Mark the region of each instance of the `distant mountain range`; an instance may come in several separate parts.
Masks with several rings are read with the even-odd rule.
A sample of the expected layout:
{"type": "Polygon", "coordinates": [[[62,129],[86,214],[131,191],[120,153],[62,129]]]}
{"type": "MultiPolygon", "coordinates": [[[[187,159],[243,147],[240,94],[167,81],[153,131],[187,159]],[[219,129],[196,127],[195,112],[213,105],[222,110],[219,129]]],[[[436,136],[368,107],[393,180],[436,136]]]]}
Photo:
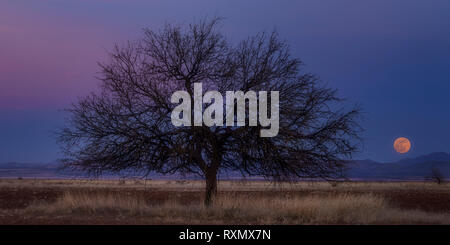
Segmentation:
{"type": "Polygon", "coordinates": [[[415,158],[406,158],[396,162],[388,163],[381,163],[370,160],[357,160],[353,161],[348,165],[348,169],[346,172],[346,176],[350,179],[379,180],[423,180],[431,176],[431,170],[436,167],[446,179],[450,177],[450,154],[442,152],[437,152],[415,158]]]}
{"type": "MultiPolygon", "coordinates": [[[[362,180],[423,180],[431,176],[431,172],[432,168],[437,168],[445,178],[450,178],[450,154],[442,152],[437,152],[415,158],[406,158],[396,162],[386,163],[382,163],[370,160],[354,160],[349,163],[346,175],[349,179],[362,180]]],[[[0,163],[0,178],[57,178],[80,177],[87,177],[82,173],[77,173],[62,171],[57,163],[19,163],[13,162],[11,163],[0,163]]],[[[171,178],[178,179],[182,177],[177,175],[171,176],[164,176],[155,174],[152,178],[164,179],[171,178]]],[[[239,177],[235,174],[231,174],[221,175],[225,178],[235,179],[239,177]]],[[[105,177],[115,177],[110,175],[105,177]]]]}
{"type": "Polygon", "coordinates": [[[17,178],[22,177],[31,178],[35,177],[40,178],[55,178],[67,176],[60,171],[58,163],[27,163],[9,162],[7,163],[0,163],[0,178],[11,178],[15,177],[17,178]]]}

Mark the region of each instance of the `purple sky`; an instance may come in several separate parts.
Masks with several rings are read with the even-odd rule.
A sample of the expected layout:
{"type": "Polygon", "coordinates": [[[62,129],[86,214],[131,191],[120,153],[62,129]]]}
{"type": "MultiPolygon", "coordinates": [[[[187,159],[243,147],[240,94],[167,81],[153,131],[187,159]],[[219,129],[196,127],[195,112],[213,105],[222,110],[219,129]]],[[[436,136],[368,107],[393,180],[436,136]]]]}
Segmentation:
{"type": "Polygon", "coordinates": [[[165,22],[184,23],[207,16],[221,16],[226,18],[223,24],[223,31],[233,40],[238,40],[259,31],[277,29],[290,45],[294,55],[302,59],[307,65],[304,69],[317,74],[331,86],[339,89],[341,95],[353,102],[361,103],[366,113],[363,151],[357,157],[385,161],[395,160],[403,157],[393,152],[392,143],[396,137],[405,136],[411,139],[414,148],[406,156],[411,157],[436,151],[450,151],[450,40],[450,0],[388,0],[368,1],[364,0],[250,1],[180,1],[102,0],[50,0],[36,1],[2,0],[0,4],[0,162],[13,161],[37,162],[50,161],[58,158],[58,149],[51,131],[63,125],[64,115],[60,111],[78,98],[95,90],[98,84],[94,77],[98,69],[96,62],[104,60],[106,51],[114,44],[138,38],[143,27],[159,28],[165,22]]]}

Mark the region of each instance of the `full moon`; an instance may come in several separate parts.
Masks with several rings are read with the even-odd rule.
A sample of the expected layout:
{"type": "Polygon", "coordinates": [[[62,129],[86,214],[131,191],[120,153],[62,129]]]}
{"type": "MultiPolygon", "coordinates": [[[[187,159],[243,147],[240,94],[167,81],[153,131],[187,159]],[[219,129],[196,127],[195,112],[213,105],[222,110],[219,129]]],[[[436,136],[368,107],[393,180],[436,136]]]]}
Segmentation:
{"type": "Polygon", "coordinates": [[[411,148],[411,143],[408,138],[403,137],[399,137],[401,138],[396,139],[394,143],[394,149],[399,153],[404,154],[408,152],[411,148]]]}

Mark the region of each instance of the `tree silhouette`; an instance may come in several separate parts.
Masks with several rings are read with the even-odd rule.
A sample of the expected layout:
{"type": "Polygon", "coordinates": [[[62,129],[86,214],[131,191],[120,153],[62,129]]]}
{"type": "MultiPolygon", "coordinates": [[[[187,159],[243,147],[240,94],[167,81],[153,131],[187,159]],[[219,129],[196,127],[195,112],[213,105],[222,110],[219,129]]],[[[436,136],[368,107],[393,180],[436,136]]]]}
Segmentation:
{"type": "Polygon", "coordinates": [[[431,174],[430,178],[431,180],[436,182],[437,184],[441,184],[445,179],[445,178],[441,171],[437,167],[433,166],[431,170],[431,174]]]}
{"type": "Polygon", "coordinates": [[[66,157],[62,160],[66,166],[87,171],[94,174],[132,170],[144,175],[153,172],[166,174],[177,173],[192,173],[206,179],[205,205],[210,205],[217,191],[217,176],[220,171],[238,171],[244,175],[256,175],[275,180],[293,180],[306,177],[335,178],[340,176],[346,160],[350,158],[357,148],[360,128],[356,122],[360,115],[358,106],[347,110],[341,105],[342,101],[333,90],[324,85],[313,75],[301,72],[302,61],[291,57],[287,44],[279,39],[277,33],[260,33],[236,44],[230,43],[218,29],[219,17],[200,21],[187,26],[167,24],[159,31],[144,29],[144,38],[121,46],[116,46],[110,54],[110,61],[101,64],[101,91],[81,99],[69,109],[70,115],[67,125],[59,133],[59,139],[66,157]],[[171,95],[176,91],[186,91],[192,96],[194,83],[202,83],[204,90],[216,90],[223,94],[227,91],[279,91],[279,134],[274,137],[260,137],[261,126],[190,126],[175,127],[171,122],[171,113],[176,104],[171,103],[171,95]]]}

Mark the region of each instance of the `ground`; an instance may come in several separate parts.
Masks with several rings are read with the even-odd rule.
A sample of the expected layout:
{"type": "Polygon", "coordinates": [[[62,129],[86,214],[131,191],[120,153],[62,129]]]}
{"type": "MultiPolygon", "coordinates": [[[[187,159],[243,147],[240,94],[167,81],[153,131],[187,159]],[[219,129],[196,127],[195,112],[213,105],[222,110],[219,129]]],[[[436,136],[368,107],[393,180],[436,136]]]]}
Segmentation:
{"type": "Polygon", "coordinates": [[[340,183],[316,182],[304,182],[277,184],[261,181],[219,181],[219,191],[215,206],[209,209],[202,206],[204,182],[200,181],[140,180],[50,180],[28,179],[0,179],[0,224],[221,224],[450,224],[450,184],[439,184],[428,182],[348,182],[340,183]]]}

